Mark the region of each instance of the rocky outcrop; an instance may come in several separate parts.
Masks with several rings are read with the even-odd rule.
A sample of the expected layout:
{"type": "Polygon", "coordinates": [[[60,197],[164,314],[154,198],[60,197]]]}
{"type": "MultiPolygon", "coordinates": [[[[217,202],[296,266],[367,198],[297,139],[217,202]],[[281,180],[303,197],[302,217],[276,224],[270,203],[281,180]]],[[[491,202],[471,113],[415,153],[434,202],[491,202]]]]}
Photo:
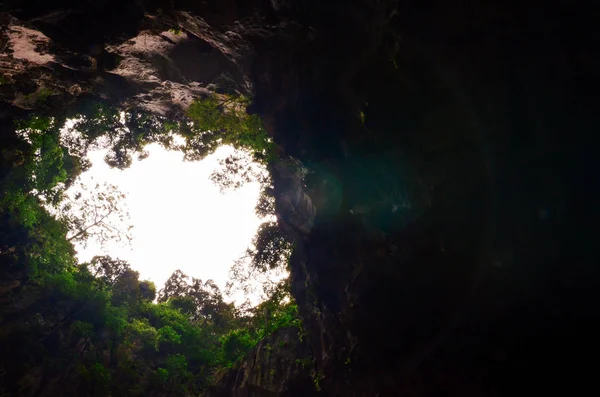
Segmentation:
{"type": "Polygon", "coordinates": [[[17,108],[54,111],[87,96],[93,96],[114,103],[143,109],[158,114],[175,117],[188,107],[193,99],[211,93],[251,93],[251,83],[247,78],[254,57],[253,48],[248,41],[250,37],[268,34],[251,13],[236,15],[242,20],[226,18],[209,10],[212,6],[199,4],[182,8],[175,8],[173,3],[124,1],[107,1],[91,4],[63,1],[42,8],[21,4],[0,15],[2,29],[0,39],[0,71],[2,78],[0,97],[4,103],[17,108]]]}
{"type": "Polygon", "coordinates": [[[215,384],[205,393],[204,397],[219,397],[308,396],[316,393],[314,382],[311,376],[311,371],[314,370],[312,357],[306,343],[299,340],[299,330],[295,328],[287,328],[279,330],[268,338],[260,342],[240,363],[218,375],[215,384]]]}
{"type": "MultiPolygon", "coordinates": [[[[589,135],[597,123],[592,100],[600,87],[592,77],[600,64],[593,9],[492,1],[472,2],[318,1],[188,2],[133,1],[75,2],[66,0],[30,10],[23,6],[3,14],[0,62],[2,117],[24,109],[61,107],[84,95],[94,95],[169,115],[178,114],[193,97],[209,91],[251,91],[255,98],[248,111],[259,114],[284,155],[300,160],[307,172],[302,181],[274,172],[280,219],[296,241],[291,267],[293,293],[299,305],[323,395],[362,396],[512,395],[518,392],[566,387],[572,393],[592,377],[580,357],[590,350],[597,314],[594,284],[598,275],[588,229],[598,188],[585,176],[593,155],[589,135]]],[[[221,377],[219,395],[306,395],[256,367],[263,356],[257,349],[242,366],[221,377]]],[[[290,354],[284,363],[268,362],[289,374],[290,354]]]]}

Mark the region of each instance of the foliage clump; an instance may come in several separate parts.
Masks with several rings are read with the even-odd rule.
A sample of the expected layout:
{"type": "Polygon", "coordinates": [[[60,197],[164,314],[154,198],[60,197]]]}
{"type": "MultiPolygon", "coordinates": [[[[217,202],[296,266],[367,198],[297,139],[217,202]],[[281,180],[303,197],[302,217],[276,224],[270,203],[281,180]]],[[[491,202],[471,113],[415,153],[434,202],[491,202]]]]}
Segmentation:
{"type": "Polygon", "coordinates": [[[239,96],[226,96],[218,97],[214,96],[193,102],[187,112],[190,122],[180,124],[179,133],[186,138],[186,143],[183,149],[187,159],[194,160],[201,159],[221,145],[230,145],[238,149],[245,149],[251,151],[255,160],[262,161],[272,160],[275,154],[274,145],[264,129],[260,118],[256,115],[250,115],[246,114],[246,108],[249,103],[246,98],[239,96]]]}

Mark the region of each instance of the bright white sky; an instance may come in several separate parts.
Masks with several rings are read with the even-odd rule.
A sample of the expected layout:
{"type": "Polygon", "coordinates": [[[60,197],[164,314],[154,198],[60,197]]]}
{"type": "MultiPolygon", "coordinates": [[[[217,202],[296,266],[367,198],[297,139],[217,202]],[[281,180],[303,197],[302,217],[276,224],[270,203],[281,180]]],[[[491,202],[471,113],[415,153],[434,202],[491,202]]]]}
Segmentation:
{"type": "Polygon", "coordinates": [[[86,248],[77,245],[79,261],[86,261],[97,255],[107,254],[128,261],[134,269],[140,272],[140,279],[148,279],[155,282],[158,291],[174,270],[180,269],[187,275],[205,280],[212,279],[224,290],[230,266],[247,248],[261,221],[255,214],[254,210],[261,186],[257,183],[249,183],[237,190],[222,194],[209,178],[212,171],[219,167],[218,159],[226,157],[233,152],[233,148],[224,146],[200,162],[184,162],[182,152],[168,151],[155,144],[146,147],[150,154],[147,159],[140,161],[134,160],[130,168],[123,171],[111,168],[102,161],[106,151],[99,151],[88,153],[93,165],[90,170],[81,176],[82,183],[90,183],[90,178],[99,183],[107,182],[117,186],[121,191],[127,194],[126,202],[130,215],[130,222],[134,227],[131,247],[110,243],[103,248],[91,240],[86,248]]]}

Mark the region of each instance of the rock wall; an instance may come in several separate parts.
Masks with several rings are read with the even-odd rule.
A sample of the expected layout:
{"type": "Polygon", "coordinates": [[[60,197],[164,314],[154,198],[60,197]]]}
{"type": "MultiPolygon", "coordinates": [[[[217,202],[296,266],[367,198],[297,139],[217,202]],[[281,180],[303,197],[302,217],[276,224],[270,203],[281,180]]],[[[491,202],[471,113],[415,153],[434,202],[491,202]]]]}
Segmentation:
{"type": "Polygon", "coordinates": [[[287,328],[279,330],[268,338],[260,342],[239,364],[217,376],[216,384],[206,392],[204,397],[241,397],[284,396],[310,396],[316,391],[310,374],[313,369],[313,360],[306,343],[299,340],[298,336],[301,331],[296,328],[287,328]]]}
{"type": "Polygon", "coordinates": [[[594,284],[598,279],[586,224],[597,189],[584,182],[586,165],[592,158],[591,134],[595,121],[589,101],[598,87],[591,68],[600,60],[592,45],[591,11],[507,4],[496,2],[428,2],[421,6],[405,3],[361,2],[316,6],[307,18],[310,29],[299,43],[278,37],[264,47],[279,57],[256,58],[253,81],[257,80],[255,110],[270,122],[277,142],[307,167],[306,190],[317,210],[311,233],[297,237],[297,249],[292,258],[293,290],[302,312],[317,365],[323,377],[323,395],[357,396],[502,395],[516,392],[582,388],[591,378],[590,369],[581,362],[595,329],[594,284]]]}
{"type": "Polygon", "coordinates": [[[200,2],[120,1],[109,0],[91,3],[63,0],[41,5],[34,1],[8,3],[0,16],[1,33],[0,38],[0,72],[3,77],[0,94],[3,103],[14,108],[53,112],[86,96],[91,96],[114,103],[143,109],[159,114],[175,117],[185,110],[193,99],[209,93],[250,93],[251,83],[246,77],[255,55],[247,37],[264,33],[250,8],[246,11],[226,2],[215,11],[213,5],[200,2]],[[227,17],[228,6],[235,13],[227,17]]]}

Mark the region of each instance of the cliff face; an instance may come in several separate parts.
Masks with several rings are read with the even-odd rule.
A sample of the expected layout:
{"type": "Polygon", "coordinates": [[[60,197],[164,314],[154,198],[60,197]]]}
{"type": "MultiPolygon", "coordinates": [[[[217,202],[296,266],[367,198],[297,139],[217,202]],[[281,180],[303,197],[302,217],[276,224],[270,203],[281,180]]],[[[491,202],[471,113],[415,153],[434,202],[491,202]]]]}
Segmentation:
{"type": "Polygon", "coordinates": [[[250,397],[273,396],[309,396],[315,393],[315,387],[310,373],[313,365],[312,357],[307,345],[298,338],[299,330],[295,328],[286,328],[278,331],[258,344],[241,363],[217,376],[214,386],[205,393],[205,397],[250,397]]]}
{"type": "Polygon", "coordinates": [[[257,86],[259,112],[272,122],[279,143],[308,167],[307,190],[317,211],[313,229],[301,238],[292,261],[294,293],[302,308],[316,362],[324,377],[325,395],[361,396],[378,395],[495,395],[531,387],[541,389],[564,386],[587,373],[585,368],[565,366],[579,355],[572,348],[586,349],[593,312],[593,281],[597,276],[587,238],[570,238],[571,232],[580,228],[595,189],[581,181],[592,152],[584,148],[594,123],[588,102],[598,81],[586,78],[600,58],[590,52],[589,19],[548,7],[539,9],[487,3],[463,5],[432,2],[420,9],[400,3],[392,13],[382,5],[337,7],[321,25],[314,21],[315,41],[303,51],[301,46],[281,45],[272,51],[294,46],[298,64],[282,59],[278,68],[271,63],[271,75],[282,76],[277,84],[257,86]]]}
{"type": "MultiPolygon", "coordinates": [[[[323,395],[357,396],[426,395],[501,395],[528,388],[577,387],[571,380],[588,374],[579,364],[578,351],[586,351],[596,312],[593,287],[596,274],[588,233],[576,236],[588,217],[596,187],[585,182],[585,170],[592,156],[588,135],[596,124],[591,100],[599,87],[591,77],[600,64],[594,45],[593,12],[580,8],[516,6],[502,2],[346,2],[184,2],[62,2],[37,7],[15,6],[2,16],[1,56],[3,119],[26,109],[49,110],[90,94],[175,117],[196,94],[235,90],[255,95],[249,112],[259,113],[284,154],[300,160],[308,170],[303,184],[275,171],[280,223],[297,242],[292,261],[292,290],[301,310],[323,395]],[[294,190],[293,212],[305,211],[312,228],[300,228],[290,215],[290,189],[294,190]]],[[[270,379],[255,364],[263,359],[259,349],[238,368],[221,378],[218,395],[311,395],[284,383],[289,377],[270,379]]],[[[269,362],[270,368],[290,374],[289,362],[269,362]]]]}

